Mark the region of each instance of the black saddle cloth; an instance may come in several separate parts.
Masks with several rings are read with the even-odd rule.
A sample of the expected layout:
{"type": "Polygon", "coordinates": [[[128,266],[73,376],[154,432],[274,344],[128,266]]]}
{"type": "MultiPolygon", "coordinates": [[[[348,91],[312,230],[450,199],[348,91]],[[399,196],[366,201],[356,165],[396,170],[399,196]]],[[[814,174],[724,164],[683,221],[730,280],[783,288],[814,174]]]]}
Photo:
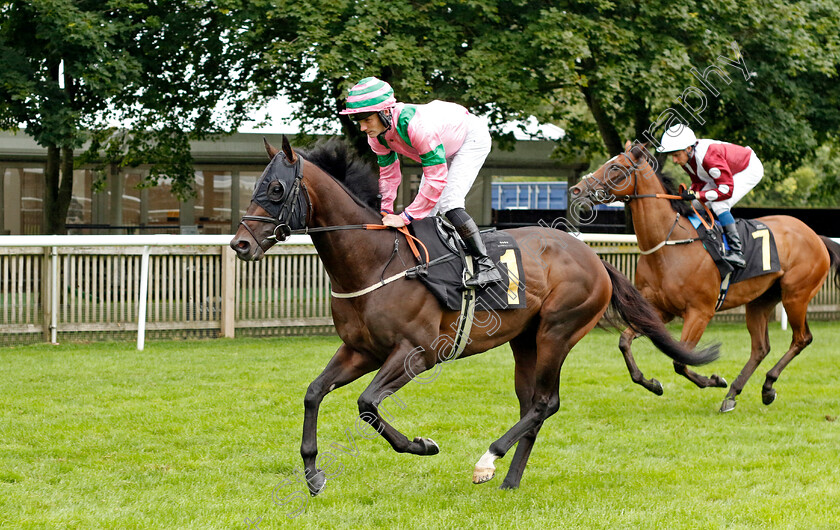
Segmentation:
{"type": "MultiPolygon", "coordinates": [[[[436,216],[414,221],[409,225],[410,231],[427,246],[430,256],[430,264],[427,275],[417,275],[418,279],[432,292],[444,307],[450,310],[460,310],[464,285],[464,264],[461,256],[465,254],[463,244],[452,227],[436,216]]],[[[495,230],[481,233],[488,254],[502,274],[502,281],[487,285],[477,291],[476,310],[496,310],[526,308],[525,291],[525,280],[522,267],[520,250],[514,238],[508,232],[495,230]]]]}
{"type": "Polygon", "coordinates": [[[698,235],[717,266],[722,278],[731,272],[730,285],[768,273],[780,271],[780,264],[773,234],[769,227],[760,221],[749,219],[736,219],[736,225],[742,244],[743,255],[747,265],[742,269],[733,266],[723,258],[724,252],[730,248],[720,225],[717,221],[712,230],[707,230],[703,224],[696,226],[698,235]]]}

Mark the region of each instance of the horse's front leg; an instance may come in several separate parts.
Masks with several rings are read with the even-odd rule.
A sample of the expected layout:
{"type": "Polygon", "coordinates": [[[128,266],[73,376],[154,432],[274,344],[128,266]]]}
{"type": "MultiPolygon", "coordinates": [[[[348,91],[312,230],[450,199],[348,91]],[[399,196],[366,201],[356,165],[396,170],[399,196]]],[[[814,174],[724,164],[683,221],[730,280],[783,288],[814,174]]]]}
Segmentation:
{"type": "MultiPolygon", "coordinates": [[[[689,347],[693,348],[698,344],[704,332],[714,313],[708,314],[704,312],[688,310],[683,316],[684,320],[681,339],[689,347]]],[[[696,385],[701,388],[714,387],[726,388],[728,384],[724,378],[716,374],[707,377],[699,374],[691,370],[684,364],[675,361],[673,364],[676,373],[685,377],[696,385]]]]}
{"type": "Polygon", "coordinates": [[[345,385],[374,370],[378,367],[378,362],[373,357],[357,352],[345,344],[342,344],[320,375],[309,385],[304,401],[304,420],[301,450],[308,487],[311,495],[317,495],[324,488],[326,480],[324,472],[317,468],[316,462],[318,453],[317,440],[317,422],[320,404],[325,396],[334,389],[345,385]]]}
{"type": "Polygon", "coordinates": [[[619,342],[619,347],[624,359],[632,380],[656,395],[663,395],[664,392],[661,383],[655,379],[646,379],[636,363],[632,354],[631,345],[633,341],[638,335],[632,328],[629,327],[622,332],[619,342]]]}
{"type": "Polygon", "coordinates": [[[366,389],[358,399],[360,417],[365,421],[391,445],[396,452],[420,455],[433,455],[439,453],[439,446],[431,439],[416,437],[412,441],[383,419],[380,408],[387,412],[387,406],[381,406],[384,401],[413,379],[435,365],[436,361],[436,354],[425,350],[421,347],[413,348],[408,344],[403,343],[391,354],[366,389]]]}
{"type": "Polygon", "coordinates": [[[770,351],[768,328],[768,320],[778,301],[759,298],[759,299],[746,304],[746,324],[751,337],[751,348],[750,357],[740,373],[733,382],[720,408],[720,412],[729,412],[735,409],[736,403],[736,398],[742,391],[745,385],[754,372],[770,351]]]}

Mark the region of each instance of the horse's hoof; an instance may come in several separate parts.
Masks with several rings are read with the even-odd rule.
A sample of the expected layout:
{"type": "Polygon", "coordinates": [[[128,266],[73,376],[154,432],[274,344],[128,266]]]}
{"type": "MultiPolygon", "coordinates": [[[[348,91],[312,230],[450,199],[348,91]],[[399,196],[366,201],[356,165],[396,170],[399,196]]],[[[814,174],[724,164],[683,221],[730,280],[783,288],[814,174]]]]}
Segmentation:
{"type": "Polygon", "coordinates": [[[721,413],[729,412],[735,409],[736,403],[735,399],[731,398],[726,398],[723,402],[720,408],[721,413]]]}
{"type": "Polygon", "coordinates": [[[421,446],[421,451],[416,454],[423,456],[429,456],[438,454],[440,452],[440,448],[434,440],[420,437],[415,437],[413,442],[421,446]]]}
{"type": "Polygon", "coordinates": [[[501,490],[512,490],[517,489],[519,488],[519,484],[517,484],[509,483],[507,480],[503,482],[499,488],[501,490]]]}
{"type": "Polygon", "coordinates": [[[656,395],[660,396],[664,394],[664,390],[662,385],[659,381],[655,379],[651,379],[651,386],[650,391],[656,395]]]}
{"type": "Polygon", "coordinates": [[[474,469],[473,480],[473,484],[480,484],[488,481],[495,477],[495,468],[483,468],[477,467],[474,469]]]}
{"type": "Polygon", "coordinates": [[[770,390],[762,392],[762,400],[765,405],[769,405],[773,403],[776,397],[776,390],[771,388],[770,390]]]}
{"type": "Polygon", "coordinates": [[[715,387],[724,388],[728,387],[728,384],[726,380],[722,377],[716,374],[713,374],[710,379],[712,380],[714,388],[715,387]]]}
{"type": "Polygon", "coordinates": [[[325,487],[326,481],[326,477],[324,471],[319,469],[313,477],[307,479],[307,483],[309,488],[310,495],[314,497],[318,495],[325,487]]]}

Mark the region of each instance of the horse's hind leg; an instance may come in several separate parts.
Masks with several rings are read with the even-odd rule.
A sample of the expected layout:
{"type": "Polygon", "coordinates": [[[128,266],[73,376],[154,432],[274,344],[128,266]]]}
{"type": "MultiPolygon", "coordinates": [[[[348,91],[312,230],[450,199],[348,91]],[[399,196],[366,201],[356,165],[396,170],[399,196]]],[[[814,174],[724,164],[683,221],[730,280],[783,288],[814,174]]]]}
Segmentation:
{"type": "Polygon", "coordinates": [[[638,367],[632,354],[631,345],[634,339],[638,336],[632,328],[629,327],[622,332],[619,342],[619,347],[633,382],[642,386],[651,392],[657,395],[663,395],[664,392],[661,383],[655,379],[646,379],[641,371],[638,367]]]}
{"type": "MultiPolygon", "coordinates": [[[[534,369],[529,379],[534,381],[534,390],[530,405],[521,415],[520,420],[500,438],[491,444],[488,450],[475,465],[473,482],[477,484],[485,482],[493,478],[495,474],[495,460],[504,456],[514,444],[519,443],[511,468],[502,486],[503,489],[513,489],[518,487],[537,435],[544,421],[559,409],[559,395],[558,391],[560,367],[570,348],[558,346],[555,350],[558,354],[558,359],[551,359],[547,366],[539,367],[540,359],[536,360],[534,369]]],[[[528,372],[527,367],[522,372],[528,372]]]]}
{"type": "Polygon", "coordinates": [[[597,324],[606,307],[609,293],[603,290],[594,293],[575,307],[568,307],[566,301],[562,299],[544,302],[541,320],[533,345],[523,344],[517,362],[517,393],[520,398],[521,414],[520,420],[500,438],[491,444],[488,450],[475,465],[473,480],[476,484],[485,482],[493,478],[495,471],[494,461],[507,453],[514,444],[519,443],[512,467],[502,486],[507,489],[517,488],[537,435],[544,421],[559,409],[559,380],[561,367],[572,347],[597,324]],[[530,393],[532,397],[527,407],[524,402],[530,393]],[[535,348],[536,355],[528,352],[529,348],[535,348]]]}
{"type": "MultiPolygon", "coordinates": [[[[813,337],[807,323],[807,308],[809,303],[818,292],[823,284],[829,272],[830,263],[828,259],[818,259],[809,260],[804,258],[788,270],[780,279],[781,299],[788,316],[789,323],[792,330],[792,338],[790,348],[779,361],[767,374],[762,390],[762,400],[765,405],[769,405],[775,400],[776,392],[773,386],[786,366],[806,347],[812,342],[813,337]]],[[[819,249],[820,254],[824,252],[824,244],[818,240],[814,243],[819,249]]]]}
{"type": "MultiPolygon", "coordinates": [[[[536,345],[534,333],[526,333],[514,339],[510,343],[515,359],[515,388],[520,407],[520,417],[524,417],[533,403],[535,384],[536,345]]],[[[501,489],[513,489],[518,487],[535,441],[543,422],[540,422],[535,428],[525,434],[519,441],[505,479],[501,485],[501,489]]],[[[492,478],[492,474],[486,480],[492,478]]]]}
{"type": "MultiPolygon", "coordinates": [[[[713,313],[709,315],[696,311],[689,310],[683,315],[684,321],[681,340],[692,348],[698,344],[707,326],[713,315],[713,313]]],[[[685,377],[696,385],[701,388],[714,387],[719,387],[723,388],[727,387],[727,383],[725,379],[717,374],[713,374],[708,377],[701,375],[691,370],[684,364],[675,361],[673,364],[676,373],[685,377]]]]}
{"type": "Polygon", "coordinates": [[[751,337],[751,347],[750,358],[736,379],[732,384],[720,408],[720,412],[728,412],[734,409],[736,405],[736,398],[742,391],[745,385],[758,366],[770,351],[768,328],[769,317],[778,302],[778,297],[771,298],[763,297],[746,304],[746,319],[747,327],[751,337]]]}
{"type": "Polygon", "coordinates": [[[762,388],[762,400],[765,405],[769,405],[775,400],[776,392],[773,386],[786,366],[807,346],[812,342],[813,338],[806,320],[807,303],[807,302],[797,304],[785,303],[785,309],[788,315],[789,323],[792,329],[792,341],[789,349],[773,368],[767,373],[765,381],[762,388]]]}

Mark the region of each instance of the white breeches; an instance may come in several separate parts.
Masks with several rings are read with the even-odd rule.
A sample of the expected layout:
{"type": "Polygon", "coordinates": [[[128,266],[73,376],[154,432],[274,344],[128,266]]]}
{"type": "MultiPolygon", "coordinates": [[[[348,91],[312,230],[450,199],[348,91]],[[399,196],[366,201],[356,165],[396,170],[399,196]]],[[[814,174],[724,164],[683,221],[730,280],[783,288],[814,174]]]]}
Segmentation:
{"type": "MultiPolygon", "coordinates": [[[[474,183],[481,168],[492,147],[492,141],[488,128],[481,119],[475,116],[469,116],[468,131],[461,147],[451,158],[447,159],[448,172],[446,185],[437,204],[429,214],[434,215],[438,213],[444,214],[454,208],[465,208],[465,198],[474,183]]],[[[423,183],[422,178],[420,186],[422,189],[423,183]]]]}
{"type": "MultiPolygon", "coordinates": [[[[717,214],[727,211],[756,186],[763,176],[764,172],[763,166],[755,153],[752,152],[748,166],[742,171],[733,176],[733,192],[731,197],[725,200],[708,203],[708,206],[717,214]]],[[[712,185],[708,185],[710,189],[712,185]]]]}

